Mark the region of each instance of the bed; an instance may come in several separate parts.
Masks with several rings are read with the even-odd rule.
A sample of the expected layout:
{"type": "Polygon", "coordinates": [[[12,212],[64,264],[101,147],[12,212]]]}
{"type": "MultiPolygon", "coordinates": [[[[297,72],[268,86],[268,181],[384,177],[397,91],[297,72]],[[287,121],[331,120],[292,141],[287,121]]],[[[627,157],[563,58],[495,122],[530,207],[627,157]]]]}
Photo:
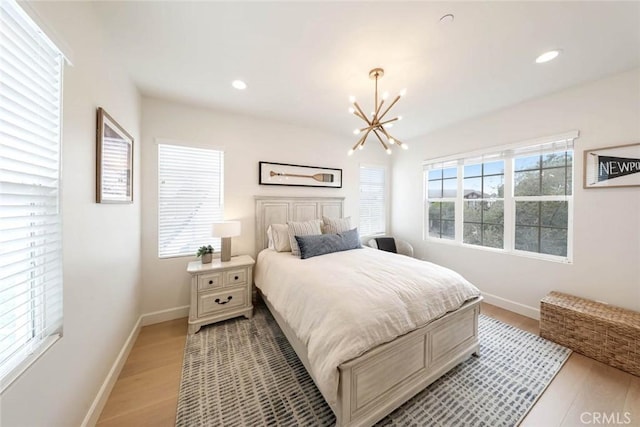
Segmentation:
{"type": "MultiPolygon", "coordinates": [[[[371,313],[378,312],[360,301],[358,287],[361,282],[369,294],[369,275],[387,277],[382,295],[373,295],[373,299],[386,302],[397,299],[398,311],[404,305],[411,305],[414,300],[426,301],[414,293],[423,291],[411,286],[414,276],[434,277],[433,282],[437,284],[437,273],[449,277],[460,276],[450,270],[410,258],[366,248],[324,255],[304,260],[268,249],[267,228],[272,224],[284,224],[288,221],[305,221],[324,217],[339,218],[343,216],[344,198],[332,197],[298,198],[256,197],[256,247],[258,254],[255,281],[268,308],[336,416],[336,426],[370,426],[381,419],[463,360],[478,352],[478,319],[481,297],[464,286],[447,294],[433,294],[429,318],[416,318],[398,314],[402,328],[388,327],[367,334],[340,327],[341,323],[353,325],[353,330],[376,321],[371,313]],[[357,306],[358,317],[339,318],[348,307],[357,306]],[[375,265],[384,265],[385,269],[372,275],[375,265]],[[319,322],[332,333],[320,331],[319,322]],[[368,347],[361,347],[368,341],[377,343],[368,347]],[[342,350],[338,355],[332,350],[338,347],[342,350]],[[408,286],[400,285],[401,280],[407,281],[408,286]],[[396,270],[402,274],[392,276],[396,270]]],[[[394,316],[393,310],[380,309],[383,314],[394,316]]]]}

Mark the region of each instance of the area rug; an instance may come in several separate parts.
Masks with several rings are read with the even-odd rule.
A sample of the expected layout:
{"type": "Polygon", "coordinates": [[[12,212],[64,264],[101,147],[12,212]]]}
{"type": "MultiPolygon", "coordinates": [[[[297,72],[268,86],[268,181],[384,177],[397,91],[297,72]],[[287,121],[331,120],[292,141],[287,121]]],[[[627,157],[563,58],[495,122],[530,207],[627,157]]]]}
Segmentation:
{"type": "MultiPolygon", "coordinates": [[[[335,426],[335,417],[266,307],[262,305],[257,307],[253,319],[238,318],[205,327],[198,333],[187,337],[185,349],[176,420],[178,427],[211,426],[335,426]]],[[[481,357],[473,357],[457,366],[377,424],[381,426],[515,426],[523,418],[565,362],[571,350],[481,314],[479,324],[481,357]]]]}

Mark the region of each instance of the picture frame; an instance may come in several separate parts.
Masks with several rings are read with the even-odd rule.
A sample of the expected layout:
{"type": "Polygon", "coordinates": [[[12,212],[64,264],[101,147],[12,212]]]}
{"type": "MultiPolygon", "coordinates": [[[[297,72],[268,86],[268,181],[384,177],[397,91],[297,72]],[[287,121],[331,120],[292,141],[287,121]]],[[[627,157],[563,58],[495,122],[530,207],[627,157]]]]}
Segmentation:
{"type": "Polygon", "coordinates": [[[133,150],[134,139],[102,108],[97,108],[96,168],[96,203],[133,203],[133,150]]]}
{"type": "Polygon", "coordinates": [[[584,160],[583,165],[584,173],[583,188],[587,189],[596,188],[608,188],[631,187],[640,186],[640,143],[630,144],[592,149],[584,151],[584,160]]]}
{"type": "Polygon", "coordinates": [[[270,162],[259,161],[259,185],[277,185],[307,187],[319,187],[342,188],[342,169],[329,168],[270,162]]]}

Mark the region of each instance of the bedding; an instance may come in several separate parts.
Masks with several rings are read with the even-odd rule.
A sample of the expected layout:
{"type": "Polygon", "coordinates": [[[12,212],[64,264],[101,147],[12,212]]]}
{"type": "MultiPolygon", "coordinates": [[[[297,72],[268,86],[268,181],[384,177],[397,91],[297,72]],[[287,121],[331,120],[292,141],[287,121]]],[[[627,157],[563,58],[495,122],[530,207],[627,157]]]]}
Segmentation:
{"type": "Polygon", "coordinates": [[[318,386],[331,405],[336,404],[338,384],[338,366],[379,345],[390,341],[459,308],[467,301],[480,296],[479,290],[454,271],[431,263],[366,247],[362,249],[331,253],[303,260],[268,249],[260,251],[256,265],[255,284],[306,346],[311,370],[318,386]]]}

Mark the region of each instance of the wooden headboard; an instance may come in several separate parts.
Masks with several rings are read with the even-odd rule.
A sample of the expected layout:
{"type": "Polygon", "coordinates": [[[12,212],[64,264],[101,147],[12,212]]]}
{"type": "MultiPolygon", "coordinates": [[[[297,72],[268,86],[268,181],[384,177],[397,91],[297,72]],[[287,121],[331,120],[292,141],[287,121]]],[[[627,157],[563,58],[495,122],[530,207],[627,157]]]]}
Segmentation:
{"type": "Polygon", "coordinates": [[[344,197],[288,197],[266,196],[255,196],[256,238],[256,254],[268,247],[267,228],[272,224],[285,224],[289,221],[305,221],[315,219],[320,219],[324,216],[332,218],[342,218],[344,211],[344,197]]]}

